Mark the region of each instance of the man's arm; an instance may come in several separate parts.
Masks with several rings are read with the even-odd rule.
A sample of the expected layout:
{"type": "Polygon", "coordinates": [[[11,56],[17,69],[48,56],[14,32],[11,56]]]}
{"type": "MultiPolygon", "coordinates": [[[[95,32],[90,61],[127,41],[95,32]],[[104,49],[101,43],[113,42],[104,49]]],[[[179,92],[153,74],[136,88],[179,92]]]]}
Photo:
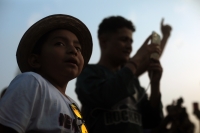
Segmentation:
{"type": "Polygon", "coordinates": [[[162,51],[161,56],[166,46],[168,39],[170,36],[172,28],[170,25],[164,25],[164,19],[162,19],[161,22],[160,28],[162,33],[162,37],[163,35],[160,46],[162,51]]]}
{"type": "Polygon", "coordinates": [[[156,107],[159,106],[160,102],[161,93],[160,92],[160,82],[162,75],[163,70],[159,61],[160,60],[152,60],[148,69],[148,72],[150,80],[151,88],[150,103],[152,107],[156,107]]]}
{"type": "Polygon", "coordinates": [[[162,74],[162,68],[160,64],[159,60],[151,60],[151,62],[148,68],[148,72],[151,83],[151,91],[150,98],[142,99],[140,107],[140,112],[141,110],[143,118],[142,116],[143,125],[144,129],[150,129],[158,127],[163,119],[162,104],[161,100],[160,85],[160,81],[162,74]]]}
{"type": "MultiPolygon", "coordinates": [[[[172,28],[170,25],[164,25],[164,19],[162,19],[161,22],[160,27],[162,34],[162,38],[160,46],[161,54],[160,52],[160,57],[161,57],[166,46],[168,40],[170,36],[172,28]]],[[[141,67],[137,70],[135,75],[138,77],[140,76],[145,72],[146,72],[148,65],[150,62],[149,58],[147,58],[142,61],[144,62],[141,62],[141,66],[144,66],[142,67],[141,67]]]]}

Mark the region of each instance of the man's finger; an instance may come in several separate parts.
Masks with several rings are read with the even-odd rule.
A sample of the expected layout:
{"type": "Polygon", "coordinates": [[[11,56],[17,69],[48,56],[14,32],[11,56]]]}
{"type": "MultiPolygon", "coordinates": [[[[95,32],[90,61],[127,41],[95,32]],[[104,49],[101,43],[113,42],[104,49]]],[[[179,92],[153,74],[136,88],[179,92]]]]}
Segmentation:
{"type": "Polygon", "coordinates": [[[142,46],[147,45],[148,45],[148,43],[150,40],[152,36],[151,34],[145,41],[142,46]]]}
{"type": "Polygon", "coordinates": [[[164,18],[162,18],[161,23],[161,28],[164,24],[164,18]]]}

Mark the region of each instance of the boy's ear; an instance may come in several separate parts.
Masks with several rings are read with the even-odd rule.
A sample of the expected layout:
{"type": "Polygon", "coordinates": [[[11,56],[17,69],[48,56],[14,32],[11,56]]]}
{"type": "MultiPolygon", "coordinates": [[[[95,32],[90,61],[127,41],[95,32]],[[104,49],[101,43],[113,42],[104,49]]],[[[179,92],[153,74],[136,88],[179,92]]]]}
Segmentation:
{"type": "Polygon", "coordinates": [[[109,38],[105,36],[107,35],[101,35],[99,38],[99,42],[101,49],[105,49],[107,45],[106,46],[108,39],[109,38]]]}
{"type": "Polygon", "coordinates": [[[41,68],[40,67],[41,65],[39,61],[39,55],[35,54],[31,54],[28,59],[28,62],[31,67],[35,69],[41,68]]]}

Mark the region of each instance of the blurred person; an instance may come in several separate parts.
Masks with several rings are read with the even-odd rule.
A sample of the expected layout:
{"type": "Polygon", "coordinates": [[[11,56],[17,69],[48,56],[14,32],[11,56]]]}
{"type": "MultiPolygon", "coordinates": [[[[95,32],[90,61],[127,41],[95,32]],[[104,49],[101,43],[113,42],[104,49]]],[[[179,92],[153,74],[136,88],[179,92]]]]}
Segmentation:
{"type": "Polygon", "coordinates": [[[183,102],[183,98],[179,98],[176,102],[174,100],[171,105],[169,105],[166,107],[167,113],[166,117],[164,119],[161,124],[159,128],[153,132],[151,133],[194,133],[195,125],[190,121],[189,116],[185,107],[182,106],[183,102]],[[170,127],[169,128],[166,126],[170,125],[170,127]]]}
{"type": "Polygon", "coordinates": [[[198,106],[198,102],[194,102],[193,105],[193,114],[198,118],[196,119],[200,120],[200,110],[198,106]]]}
{"type": "Polygon", "coordinates": [[[132,46],[133,40],[132,36],[135,28],[132,22],[121,16],[111,16],[106,18],[100,23],[98,31],[98,36],[101,53],[100,61],[96,64],[87,65],[86,67],[77,79],[75,90],[82,105],[82,113],[90,133],[142,133],[145,128],[146,132],[149,129],[155,128],[160,125],[163,117],[160,88],[160,82],[162,75],[162,67],[158,59],[150,59],[150,55],[155,52],[161,55],[170,36],[171,26],[163,24],[163,19],[161,22],[161,29],[163,36],[160,47],[156,44],[148,44],[152,36],[149,36],[133,57],[129,57],[132,50],[132,46]],[[151,93],[150,97],[147,96],[145,90],[140,85],[138,77],[146,71],[148,71],[151,82],[151,93]]]}
{"type": "Polygon", "coordinates": [[[12,80],[0,102],[0,133],[74,133],[88,133],[79,110],[75,101],[67,95],[65,93],[66,88],[69,81],[77,77],[89,60],[92,52],[92,38],[90,32],[84,23],[72,16],[63,14],[55,14],[46,17],[38,21],[27,30],[23,36],[18,46],[17,53],[16,53],[18,65],[22,73],[17,76],[12,80]]]}

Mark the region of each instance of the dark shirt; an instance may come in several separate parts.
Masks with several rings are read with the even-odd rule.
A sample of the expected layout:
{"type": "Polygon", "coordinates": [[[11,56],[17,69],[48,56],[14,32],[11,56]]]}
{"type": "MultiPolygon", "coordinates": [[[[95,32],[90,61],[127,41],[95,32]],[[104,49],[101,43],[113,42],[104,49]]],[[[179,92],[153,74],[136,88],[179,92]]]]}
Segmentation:
{"type": "Polygon", "coordinates": [[[104,67],[100,65],[88,65],[77,79],[76,86],[75,90],[82,105],[82,114],[85,120],[90,133],[126,133],[142,133],[144,129],[149,129],[157,127],[160,123],[163,118],[162,104],[155,108],[151,107],[144,89],[140,85],[138,80],[131,71],[130,69],[125,67],[115,73],[104,67]]]}

